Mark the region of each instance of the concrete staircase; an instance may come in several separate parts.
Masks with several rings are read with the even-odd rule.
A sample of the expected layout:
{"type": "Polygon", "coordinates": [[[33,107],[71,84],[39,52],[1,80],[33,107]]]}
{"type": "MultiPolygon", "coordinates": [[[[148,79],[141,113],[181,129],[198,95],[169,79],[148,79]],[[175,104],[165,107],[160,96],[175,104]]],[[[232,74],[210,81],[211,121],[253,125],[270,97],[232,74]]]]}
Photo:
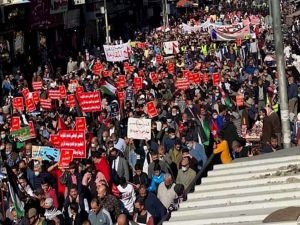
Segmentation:
{"type": "Polygon", "coordinates": [[[172,214],[171,220],[162,224],[166,225],[212,225],[216,224],[239,225],[259,225],[263,224],[274,225],[296,225],[297,221],[291,221],[276,223],[261,223],[264,218],[276,210],[292,206],[300,206],[300,148],[294,148],[292,149],[284,150],[247,159],[236,160],[232,164],[224,165],[215,165],[214,170],[209,172],[207,177],[202,179],[202,184],[195,187],[195,192],[188,195],[188,200],[180,204],[180,209],[172,214]]]}

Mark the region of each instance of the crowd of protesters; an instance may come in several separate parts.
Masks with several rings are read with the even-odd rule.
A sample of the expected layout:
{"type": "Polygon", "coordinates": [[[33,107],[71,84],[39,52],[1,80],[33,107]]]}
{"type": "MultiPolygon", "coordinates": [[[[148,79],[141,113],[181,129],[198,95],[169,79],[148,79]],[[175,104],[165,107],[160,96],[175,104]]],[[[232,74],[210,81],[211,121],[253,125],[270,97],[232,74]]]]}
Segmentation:
{"type": "MultiPolygon", "coordinates": [[[[265,20],[266,6],[249,5],[250,11],[237,10],[243,6],[237,1],[234,6],[238,9],[228,7],[227,3],[221,4],[215,9],[200,9],[179,18],[170,18],[168,29],[164,28],[145,33],[137,32],[134,42],[141,43],[142,47],[135,44],[129,53],[130,57],[128,61],[115,63],[106,62],[105,56],[99,47],[78,54],[77,58],[71,57],[67,65],[68,75],[55,74],[45,62],[33,76],[32,81],[21,71],[11,75],[7,70],[2,84],[3,102],[0,111],[0,133],[1,165],[3,169],[1,176],[1,224],[20,224],[41,225],[45,224],[100,225],[156,224],[167,215],[178,208],[186,193],[193,191],[196,175],[206,164],[210,155],[215,154],[213,163],[229,163],[234,159],[281,150],[282,137],[281,133],[277,75],[274,54],[272,30],[265,20]],[[77,103],[71,108],[65,99],[52,100],[51,110],[43,109],[38,101],[35,112],[29,112],[12,107],[13,98],[24,96],[23,90],[27,88],[33,92],[32,83],[42,81],[42,88],[39,92],[39,99],[46,99],[49,91],[63,85],[71,93],[70,82],[83,87],[84,92],[97,91],[101,92],[102,110],[91,113],[83,113],[77,103]],[[67,168],[62,168],[57,161],[45,160],[33,157],[32,146],[45,146],[56,147],[50,138],[61,130],[75,130],[76,117],[86,117],[86,157],[72,160],[67,168]],[[250,27],[251,36],[244,38],[240,44],[235,41],[213,41],[206,31],[183,33],[181,27],[182,22],[190,25],[203,23],[212,15],[211,23],[231,24],[235,21],[240,22],[251,14],[252,8],[255,16],[259,18],[261,23],[250,27]],[[128,138],[127,132],[128,118],[150,118],[145,106],[150,101],[154,102],[158,114],[151,119],[151,140],[128,138]],[[21,127],[27,126],[32,121],[37,137],[24,141],[11,135],[12,117],[20,117],[21,127]],[[177,89],[175,83],[184,76],[186,70],[203,75],[207,74],[208,81],[191,82],[186,89],[177,89]],[[176,40],[179,44],[179,52],[171,56],[164,55],[162,42],[176,40]],[[135,77],[143,77],[142,89],[132,91],[135,77]],[[100,88],[107,83],[116,88],[115,93],[110,93],[100,88]],[[124,74],[126,78],[125,87],[118,86],[118,76],[124,74]],[[220,76],[220,82],[215,86],[212,75],[217,72],[220,76]],[[93,74],[95,63],[102,66],[100,74],[93,74]],[[243,97],[243,105],[237,105],[236,95],[243,97]],[[258,140],[251,140],[251,133],[260,133],[258,140]],[[118,100],[118,114],[111,106],[118,100]],[[126,95],[122,100],[116,93],[123,91],[126,95]],[[154,73],[158,76],[156,81],[150,78],[150,73],[154,73]],[[174,71],[170,72],[168,68],[169,63],[174,65],[174,71]],[[161,56],[161,63],[156,56],[161,56]]],[[[297,52],[299,52],[297,37],[285,42],[285,56],[287,68],[288,96],[293,145],[300,145],[300,116],[298,108],[298,87],[297,52]]],[[[293,28],[293,32],[299,31],[293,28]]]]}

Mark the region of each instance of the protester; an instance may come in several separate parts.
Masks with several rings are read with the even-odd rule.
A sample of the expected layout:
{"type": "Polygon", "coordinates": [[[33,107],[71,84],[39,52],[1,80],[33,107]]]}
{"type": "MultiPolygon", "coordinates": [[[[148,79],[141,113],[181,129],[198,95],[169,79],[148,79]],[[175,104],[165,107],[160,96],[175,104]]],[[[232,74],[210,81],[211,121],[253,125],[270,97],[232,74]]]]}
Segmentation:
{"type": "MultiPolygon", "coordinates": [[[[243,157],[251,157],[255,154],[274,152],[282,148],[282,138],[280,118],[279,84],[277,73],[272,30],[267,17],[268,9],[264,6],[258,7],[247,1],[223,1],[215,6],[201,7],[169,17],[169,26],[137,32],[128,42],[118,40],[109,44],[111,52],[103,50],[99,42],[94,46],[84,45],[79,52],[60,58],[64,68],[59,69],[52,66],[52,58],[56,58],[48,48],[45,40],[41,41],[39,49],[41,57],[36,65],[31,64],[30,72],[16,60],[0,61],[0,76],[2,84],[2,94],[0,98],[0,125],[1,179],[3,188],[2,219],[7,211],[11,217],[9,223],[27,221],[31,225],[48,223],[81,224],[157,224],[162,218],[168,218],[167,212],[177,210],[187,191],[193,191],[197,173],[207,171],[220,155],[221,163],[226,164],[243,157]],[[21,202],[20,208],[10,208],[14,196],[7,186],[12,185],[21,202]],[[121,53],[116,49],[123,49],[121,53]]],[[[290,116],[293,143],[299,146],[300,140],[298,108],[298,87],[300,66],[299,23],[294,21],[290,30],[289,40],[284,41],[285,47],[288,103],[290,116]]],[[[0,55],[6,55],[6,47],[2,47],[0,55]]],[[[283,0],[282,5],[288,4],[283,0]]]]}

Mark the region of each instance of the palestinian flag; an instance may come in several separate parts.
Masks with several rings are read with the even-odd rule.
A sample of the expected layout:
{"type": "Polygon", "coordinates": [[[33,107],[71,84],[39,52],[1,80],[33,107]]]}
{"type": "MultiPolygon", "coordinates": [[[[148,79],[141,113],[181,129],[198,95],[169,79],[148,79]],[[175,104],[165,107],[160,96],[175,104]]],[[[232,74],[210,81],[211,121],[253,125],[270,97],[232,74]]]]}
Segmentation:
{"type": "Polygon", "coordinates": [[[89,63],[88,67],[88,70],[92,71],[93,69],[93,65],[94,67],[95,60],[94,59],[89,63]]]}
{"type": "Polygon", "coordinates": [[[116,94],[116,90],[117,88],[108,82],[106,80],[103,85],[100,87],[100,91],[101,90],[103,94],[111,96],[115,96],[116,94]]]}
{"type": "Polygon", "coordinates": [[[19,191],[20,192],[16,179],[15,178],[14,180],[15,176],[11,170],[12,169],[8,166],[6,166],[8,183],[10,198],[17,215],[17,218],[21,218],[24,217],[25,212],[24,207],[24,202],[21,201],[18,195],[19,191]]]}

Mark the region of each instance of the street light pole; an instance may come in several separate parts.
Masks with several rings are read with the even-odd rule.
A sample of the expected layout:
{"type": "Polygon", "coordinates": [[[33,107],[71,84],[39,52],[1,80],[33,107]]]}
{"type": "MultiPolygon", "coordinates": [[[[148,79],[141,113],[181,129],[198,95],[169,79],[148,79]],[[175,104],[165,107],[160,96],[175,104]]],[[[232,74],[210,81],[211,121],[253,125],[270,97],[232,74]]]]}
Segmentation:
{"type": "Polygon", "coordinates": [[[108,22],[107,7],[106,0],[104,0],[104,11],[105,21],[106,37],[106,44],[109,44],[110,40],[109,27],[108,22]]]}
{"type": "Polygon", "coordinates": [[[283,50],[283,39],[281,23],[281,13],[279,0],[270,0],[272,1],[271,5],[272,11],[273,31],[275,43],[277,69],[279,85],[280,108],[280,109],[283,139],[284,148],[290,148],[291,144],[290,122],[289,119],[288,101],[287,92],[287,84],[285,72],[285,64],[283,50]]]}

